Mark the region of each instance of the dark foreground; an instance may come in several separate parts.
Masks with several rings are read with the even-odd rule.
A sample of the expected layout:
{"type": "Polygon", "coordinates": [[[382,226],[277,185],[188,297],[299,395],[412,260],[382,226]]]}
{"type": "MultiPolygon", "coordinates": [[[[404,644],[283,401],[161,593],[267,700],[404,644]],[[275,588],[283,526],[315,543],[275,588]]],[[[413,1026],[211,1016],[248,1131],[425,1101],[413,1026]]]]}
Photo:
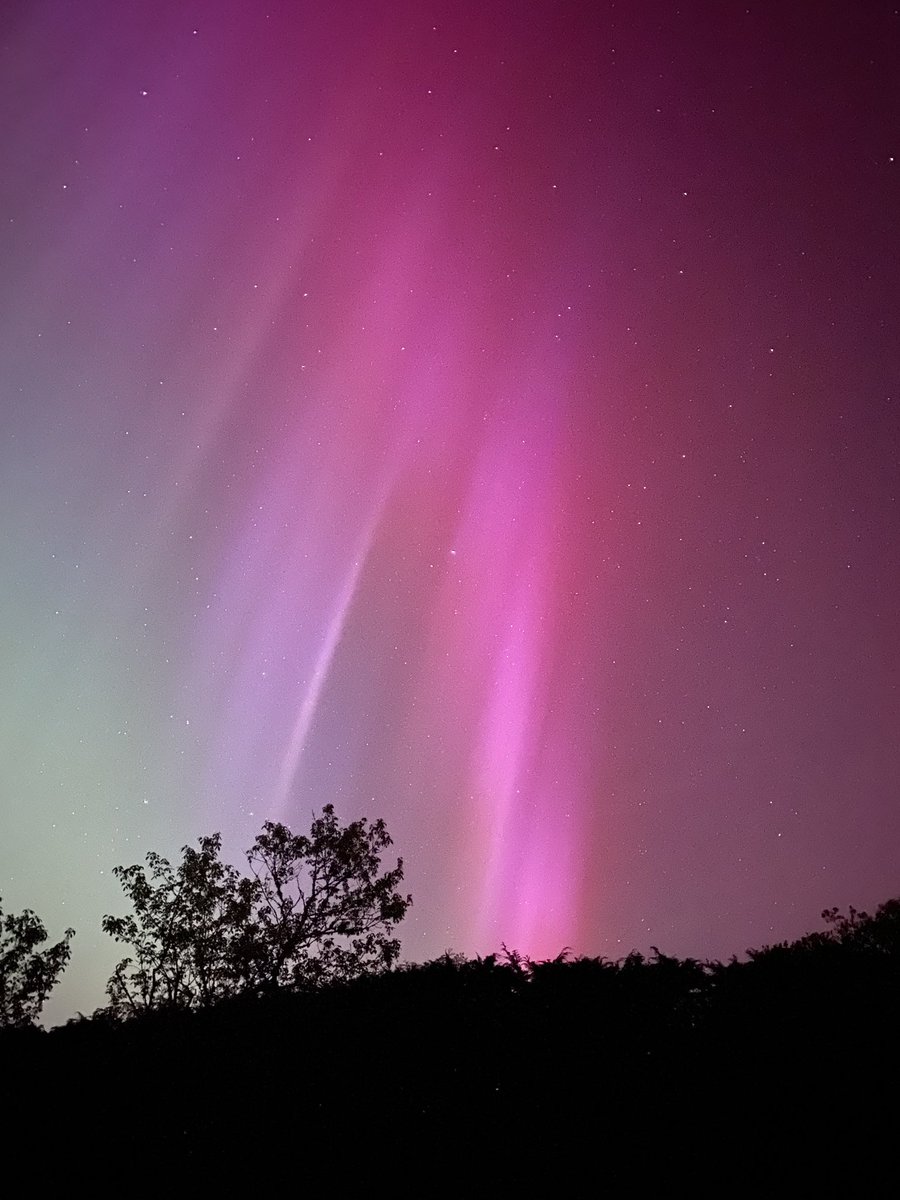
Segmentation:
{"type": "Polygon", "coordinates": [[[101,1180],[114,1170],[123,1187],[179,1189],[188,1179],[256,1176],[258,1186],[303,1191],[328,1179],[340,1195],[387,1188],[406,1194],[538,1193],[564,1186],[585,1194],[820,1194],[895,1195],[900,1137],[900,905],[893,901],[868,923],[759,952],[746,962],[722,965],[634,955],[616,965],[590,959],[526,965],[506,958],[471,961],[449,958],[317,993],[234,1000],[203,1012],[153,1013],[132,1021],[82,1020],[52,1031],[5,1031],[0,1039],[5,1154],[42,1172],[53,1162],[101,1180]]]}

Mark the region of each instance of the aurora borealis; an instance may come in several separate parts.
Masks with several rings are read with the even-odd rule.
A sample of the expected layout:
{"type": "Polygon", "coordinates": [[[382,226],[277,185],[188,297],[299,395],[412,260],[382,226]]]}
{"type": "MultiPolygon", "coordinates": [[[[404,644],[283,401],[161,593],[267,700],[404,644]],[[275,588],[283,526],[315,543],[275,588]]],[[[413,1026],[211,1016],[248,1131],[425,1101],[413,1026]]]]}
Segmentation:
{"type": "Polygon", "coordinates": [[[233,862],[268,817],[301,827],[329,800],[342,818],[385,817],[416,903],[401,932],[407,958],[514,947],[537,956],[574,949],[617,957],[635,946],[709,957],[804,933],[828,905],[872,906],[899,891],[900,343],[897,300],[900,17],[890,3],[408,2],[12,0],[0,14],[0,281],[0,681],[0,893],[9,908],[34,907],[52,930],[76,926],[73,960],[47,1016],[96,1006],[116,948],[100,934],[101,914],[124,907],[110,868],[221,828],[233,862]]]}

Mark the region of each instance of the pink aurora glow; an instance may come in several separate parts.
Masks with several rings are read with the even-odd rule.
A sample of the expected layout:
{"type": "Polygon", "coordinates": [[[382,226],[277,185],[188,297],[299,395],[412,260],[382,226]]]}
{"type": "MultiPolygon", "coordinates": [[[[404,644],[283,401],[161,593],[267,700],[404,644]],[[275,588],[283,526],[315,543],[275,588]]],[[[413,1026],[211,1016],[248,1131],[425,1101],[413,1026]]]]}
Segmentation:
{"type": "Polygon", "coordinates": [[[34,905],[53,930],[78,927],[77,954],[59,992],[57,1017],[97,1004],[116,948],[101,943],[99,917],[122,906],[112,867],[221,829],[232,862],[269,817],[301,827],[327,801],[345,818],[385,817],[416,902],[401,932],[408,957],[492,951],[618,953],[655,944],[671,953],[718,956],[807,931],[826,905],[870,907],[896,892],[898,687],[896,196],[896,14],[875,2],[852,16],[791,4],[625,4],[548,0],[266,0],[47,0],[0,6],[0,109],[3,119],[0,521],[3,796],[11,807],[0,849],[0,890],[11,911],[34,905]]]}

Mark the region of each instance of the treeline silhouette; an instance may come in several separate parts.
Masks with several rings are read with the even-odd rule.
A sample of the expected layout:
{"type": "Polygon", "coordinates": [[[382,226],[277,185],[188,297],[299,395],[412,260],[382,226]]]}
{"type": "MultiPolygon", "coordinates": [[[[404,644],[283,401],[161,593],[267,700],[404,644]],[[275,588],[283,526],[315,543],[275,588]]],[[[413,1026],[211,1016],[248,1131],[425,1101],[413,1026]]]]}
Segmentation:
{"type": "MultiPolygon", "coordinates": [[[[113,867],[132,909],[126,916],[104,915],[102,929],[129,950],[106,984],[108,1000],[102,1015],[123,1019],[151,1011],[206,1008],[231,996],[265,995],[284,989],[304,991],[390,969],[398,959],[401,941],[392,935],[413,901],[396,890],[404,875],[402,858],[389,870],[381,870],[381,855],[393,843],[383,821],[363,818],[342,826],[331,804],[313,818],[309,834],[295,834],[284,824],[267,821],[246,854],[247,874],[220,860],[221,834],[200,837],[197,848],[185,844],[177,866],[153,850],[146,855],[146,864],[113,867]]],[[[47,948],[47,929],[32,910],[6,915],[0,907],[0,1029],[27,1026],[34,1022],[69,961],[74,930],[68,928],[62,941],[47,948]]]]}
{"type": "Polygon", "coordinates": [[[383,822],[340,824],[328,805],[304,835],[267,823],[248,854],[247,875],[221,862],[218,834],[185,848],[177,866],[152,853],[143,866],[117,868],[132,913],[104,919],[103,928],[129,949],[109,981],[106,1006],[47,1032],[33,1020],[68,959],[72,934],[43,952],[46,931],[32,912],[0,919],[0,1145],[26,1162],[50,1151],[59,1160],[93,1163],[129,1181],[178,1191],[190,1174],[202,1180],[243,1170],[272,1186],[326,1183],[338,1191],[397,1189],[398,1170],[426,1172],[406,1180],[413,1194],[561,1189],[612,1194],[780,1194],[787,1189],[873,1195],[895,1191],[861,1179],[895,1169],[900,1038],[900,898],[874,912],[826,910],[823,930],[721,962],[633,952],[616,961],[563,953],[537,962],[510,948],[475,960],[449,952],[429,962],[399,964],[395,929],[412,900],[397,892],[404,864],[382,872],[381,855],[391,843],[383,822]]]}
{"type": "Polygon", "coordinates": [[[896,1144],[896,1093],[900,1053],[900,900],[891,900],[873,914],[828,912],[826,930],[725,963],[633,953],[618,961],[565,955],[535,963],[512,951],[470,960],[456,954],[322,987],[227,998],[205,1009],[161,1008],[124,1021],[108,1010],[54,1030],[14,1029],[1,1038],[6,1095],[16,1099],[4,1133],[20,1142],[36,1129],[76,1151],[209,1169],[232,1154],[287,1154],[305,1168],[396,1170],[396,1161],[427,1162],[445,1172],[489,1160],[511,1180],[555,1163],[558,1178],[581,1165],[618,1187],[635,1184],[648,1172],[698,1172],[725,1171],[718,1194],[740,1194],[741,1182],[801,1170],[808,1180],[837,1167],[850,1146],[859,1172],[896,1144]]]}

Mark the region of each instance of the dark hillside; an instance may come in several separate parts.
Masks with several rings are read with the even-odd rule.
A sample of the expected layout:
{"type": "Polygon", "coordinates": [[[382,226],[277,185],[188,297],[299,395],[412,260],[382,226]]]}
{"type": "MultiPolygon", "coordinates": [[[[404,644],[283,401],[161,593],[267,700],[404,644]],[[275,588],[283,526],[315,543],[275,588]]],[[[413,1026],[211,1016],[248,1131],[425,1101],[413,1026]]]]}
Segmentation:
{"type": "Polygon", "coordinates": [[[143,1161],[150,1152],[157,1165],[209,1167],[263,1161],[280,1147],[287,1161],[393,1172],[402,1161],[457,1173],[487,1160],[519,1177],[553,1164],[566,1173],[584,1163],[599,1178],[627,1182],[650,1171],[737,1172],[736,1179],[761,1180],[787,1170],[819,1176],[853,1163],[872,1168],[897,1138],[896,1082],[900,1065],[900,957],[896,935],[900,905],[893,901],[872,918],[855,916],[822,935],[752,953],[748,961],[710,964],[634,954],[616,964],[590,958],[527,964],[514,955],[470,961],[452,956],[319,992],[237,1000],[200,1012],[156,1012],[134,1021],[83,1020],[49,1032],[13,1031],[3,1037],[7,1137],[61,1148],[98,1163],[143,1161]]]}

